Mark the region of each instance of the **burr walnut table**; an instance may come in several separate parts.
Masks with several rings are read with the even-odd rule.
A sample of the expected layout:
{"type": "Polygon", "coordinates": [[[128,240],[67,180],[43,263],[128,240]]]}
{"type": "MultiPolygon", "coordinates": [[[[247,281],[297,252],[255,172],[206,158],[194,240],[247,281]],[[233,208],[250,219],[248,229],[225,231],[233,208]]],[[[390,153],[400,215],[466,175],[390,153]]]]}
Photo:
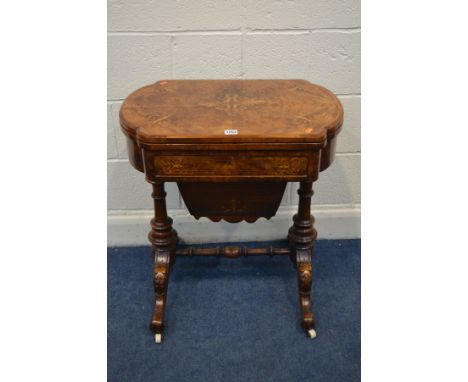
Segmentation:
{"type": "Polygon", "coordinates": [[[128,96],[120,109],[120,124],[127,138],[129,159],[134,167],[145,174],[147,181],[152,184],[155,214],[149,235],[154,256],[154,279],[155,301],[150,328],[154,332],[156,342],[161,342],[164,325],[164,312],[170,272],[177,256],[222,255],[232,258],[250,255],[289,255],[297,271],[302,326],[313,339],[316,335],[314,317],[311,311],[312,253],[316,232],[313,226],[314,219],[310,212],[312,191],[312,183],[318,179],[319,172],[328,168],[334,157],[336,138],[343,122],[343,109],[338,99],[327,89],[302,80],[169,80],[156,83],[139,89],[128,96]],[[216,222],[222,219],[232,223],[244,221],[252,223],[261,217],[269,219],[275,215],[283,195],[287,182],[300,182],[298,211],[288,232],[290,248],[247,248],[241,247],[176,249],[177,233],[172,227],[172,219],[167,215],[164,182],[176,182],[188,210],[195,218],[206,217],[216,222]]]}

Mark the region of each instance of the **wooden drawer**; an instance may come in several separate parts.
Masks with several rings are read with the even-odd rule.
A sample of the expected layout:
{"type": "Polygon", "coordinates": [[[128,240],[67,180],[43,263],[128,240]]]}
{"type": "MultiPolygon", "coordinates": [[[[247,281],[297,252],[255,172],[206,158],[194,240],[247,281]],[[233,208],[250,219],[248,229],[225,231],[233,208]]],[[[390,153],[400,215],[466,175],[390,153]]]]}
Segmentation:
{"type": "Polygon", "coordinates": [[[278,153],[267,153],[255,154],[238,152],[234,154],[221,153],[216,154],[188,155],[155,155],[153,158],[153,170],[156,176],[171,177],[189,177],[193,176],[202,177],[282,177],[307,176],[309,161],[307,154],[300,155],[296,152],[289,155],[278,155],[278,153]]]}

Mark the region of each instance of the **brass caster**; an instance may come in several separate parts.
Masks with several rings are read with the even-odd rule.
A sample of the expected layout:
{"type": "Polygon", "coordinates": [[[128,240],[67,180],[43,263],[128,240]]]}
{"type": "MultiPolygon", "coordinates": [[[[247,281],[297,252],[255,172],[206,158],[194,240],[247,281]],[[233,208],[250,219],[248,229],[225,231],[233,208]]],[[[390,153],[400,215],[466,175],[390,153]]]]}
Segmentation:
{"type": "Polygon", "coordinates": [[[315,330],[314,329],[310,329],[309,331],[308,329],[308,334],[311,339],[312,339],[316,338],[317,334],[315,330]]]}
{"type": "Polygon", "coordinates": [[[155,340],[155,344],[156,343],[158,344],[162,342],[162,335],[161,333],[156,333],[154,336],[155,340]]]}

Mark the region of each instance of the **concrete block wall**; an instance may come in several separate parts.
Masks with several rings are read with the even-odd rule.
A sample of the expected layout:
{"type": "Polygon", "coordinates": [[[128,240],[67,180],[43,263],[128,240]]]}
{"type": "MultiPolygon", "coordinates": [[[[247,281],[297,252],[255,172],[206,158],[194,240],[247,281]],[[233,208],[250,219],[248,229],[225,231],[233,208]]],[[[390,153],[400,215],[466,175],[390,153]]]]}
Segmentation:
{"type": "MultiPolygon", "coordinates": [[[[108,153],[108,245],[129,245],[148,244],[146,237],[152,212],[151,187],[144,180],[143,175],[132,168],[128,162],[124,137],[119,128],[118,112],[122,102],[129,93],[139,87],[161,79],[284,78],[302,78],[327,87],[338,95],[344,106],[345,120],[343,130],[338,140],[337,155],[334,164],[322,174],[314,187],[315,191],[313,211],[320,238],[339,238],[360,237],[360,2],[356,0],[189,0],[167,1],[139,0],[108,0],[108,153]]],[[[169,214],[175,218],[175,227],[185,242],[268,240],[284,238],[297,204],[297,184],[289,183],[277,216],[268,221],[261,219],[253,225],[245,224],[213,223],[204,218],[198,221],[187,214],[175,184],[169,182],[166,186],[169,214]]]]}

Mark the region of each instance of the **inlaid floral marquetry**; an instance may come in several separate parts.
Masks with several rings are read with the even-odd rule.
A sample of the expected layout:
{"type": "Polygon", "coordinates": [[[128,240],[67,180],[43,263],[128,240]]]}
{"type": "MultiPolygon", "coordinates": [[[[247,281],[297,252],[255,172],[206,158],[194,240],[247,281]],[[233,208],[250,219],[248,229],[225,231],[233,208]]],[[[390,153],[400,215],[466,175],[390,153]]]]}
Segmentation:
{"type": "Polygon", "coordinates": [[[334,135],[342,124],[343,113],[341,105],[335,96],[325,88],[300,80],[180,80],[178,81],[161,81],[137,90],[128,97],[121,108],[120,117],[123,128],[131,135],[137,135],[138,139],[144,142],[180,142],[184,141],[223,142],[229,141],[240,142],[323,142],[328,135],[334,135]],[[236,130],[236,134],[226,136],[225,131],[236,130]]]}
{"type": "Polygon", "coordinates": [[[270,176],[285,175],[290,176],[303,174],[307,172],[307,168],[308,160],[307,156],[264,156],[244,154],[242,157],[231,155],[216,156],[214,155],[199,155],[195,156],[185,155],[172,156],[164,155],[154,157],[154,168],[156,172],[162,176],[175,176],[180,175],[191,176],[201,176],[205,175],[212,176],[215,174],[218,176],[244,176],[255,175],[270,176]]]}

